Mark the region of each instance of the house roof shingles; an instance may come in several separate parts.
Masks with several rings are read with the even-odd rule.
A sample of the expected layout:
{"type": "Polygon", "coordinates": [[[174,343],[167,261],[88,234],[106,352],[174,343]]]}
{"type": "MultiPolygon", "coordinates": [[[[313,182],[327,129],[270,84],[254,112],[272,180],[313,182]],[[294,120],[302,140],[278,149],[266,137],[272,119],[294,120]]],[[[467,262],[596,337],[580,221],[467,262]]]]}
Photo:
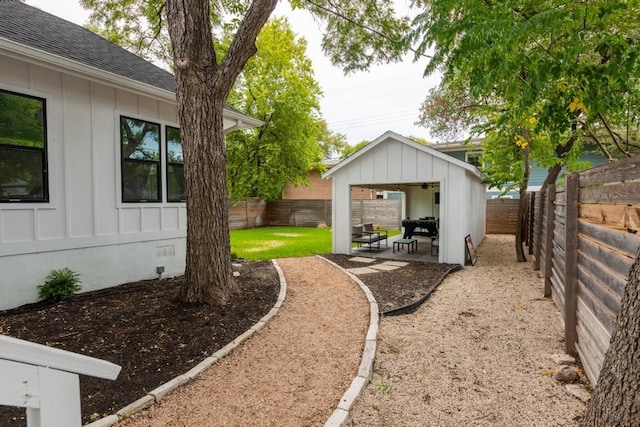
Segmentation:
{"type": "Polygon", "coordinates": [[[0,37],[20,44],[88,66],[175,93],[175,80],[172,74],[135,55],[82,27],[16,0],[0,0],[0,37]]]}

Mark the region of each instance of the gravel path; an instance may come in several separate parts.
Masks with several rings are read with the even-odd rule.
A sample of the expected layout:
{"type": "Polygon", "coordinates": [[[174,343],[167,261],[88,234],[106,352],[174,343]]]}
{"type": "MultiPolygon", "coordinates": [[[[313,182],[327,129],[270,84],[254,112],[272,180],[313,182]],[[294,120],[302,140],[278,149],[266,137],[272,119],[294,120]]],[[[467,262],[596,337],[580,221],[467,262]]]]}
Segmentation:
{"type": "MultiPolygon", "coordinates": [[[[570,394],[550,376],[557,368],[550,355],[562,353],[562,319],[553,302],[542,297],[542,281],[532,269],[531,263],[516,263],[513,252],[514,236],[488,236],[478,249],[478,264],[448,276],[427,302],[410,315],[381,319],[373,378],[352,410],[351,426],[573,426],[584,410],[584,404],[570,394]]],[[[357,373],[369,319],[368,305],[362,291],[348,276],[319,258],[277,260],[287,279],[287,297],[279,312],[265,328],[216,363],[197,379],[169,395],[157,406],[123,423],[129,426],[322,426],[357,373]]]]}
{"type": "Polygon", "coordinates": [[[551,300],[542,298],[543,282],[532,269],[532,263],[516,263],[513,236],[487,236],[478,249],[478,262],[475,267],[468,266],[448,277],[427,302],[411,315],[382,318],[373,379],[352,410],[350,426],[577,426],[575,418],[583,413],[585,405],[549,376],[558,369],[550,355],[563,353],[563,323],[558,310],[551,300]]]}
{"type": "Polygon", "coordinates": [[[369,320],[369,306],[361,289],[345,274],[322,259],[312,258],[277,260],[287,280],[287,293],[285,301],[276,316],[259,332],[212,366],[194,381],[180,388],[163,399],[160,404],[118,425],[135,426],[300,426],[322,425],[330,416],[357,373],[369,320]]]}

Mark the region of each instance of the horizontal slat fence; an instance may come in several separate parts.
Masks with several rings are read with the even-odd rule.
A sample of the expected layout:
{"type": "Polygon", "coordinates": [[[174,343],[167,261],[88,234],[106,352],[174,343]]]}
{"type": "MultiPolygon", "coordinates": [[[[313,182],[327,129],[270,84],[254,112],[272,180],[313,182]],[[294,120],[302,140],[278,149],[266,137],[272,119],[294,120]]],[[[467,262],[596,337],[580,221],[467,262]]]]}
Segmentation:
{"type": "Polygon", "coordinates": [[[631,267],[640,247],[640,237],[637,230],[640,225],[640,157],[634,157],[567,176],[567,189],[556,190],[554,186],[550,186],[545,194],[540,194],[538,208],[542,216],[536,223],[535,241],[536,264],[545,276],[545,290],[550,283],[553,297],[563,313],[565,321],[565,350],[570,353],[577,353],[592,384],[596,384],[611,337],[616,327],[616,320],[631,267]]]}
{"type": "Polygon", "coordinates": [[[331,200],[279,200],[273,201],[267,203],[267,218],[266,223],[269,225],[294,226],[308,226],[315,227],[322,223],[331,226],[331,200]]]}
{"type": "Polygon", "coordinates": [[[251,198],[235,203],[231,203],[229,211],[229,225],[230,229],[243,229],[261,226],[266,224],[265,223],[267,208],[267,202],[262,199],[256,198],[251,198]]]}
{"type": "MultiPolygon", "coordinates": [[[[229,225],[231,229],[243,229],[268,225],[303,226],[315,227],[321,224],[331,226],[332,200],[281,200],[267,202],[261,199],[253,198],[231,204],[229,211],[229,225]]],[[[373,199],[371,200],[352,200],[352,219],[354,224],[369,222],[379,225],[384,228],[393,229],[401,229],[401,218],[402,200],[373,199]]]]}
{"type": "Polygon", "coordinates": [[[554,221],[552,249],[551,270],[552,295],[556,303],[560,308],[564,316],[565,296],[564,288],[565,282],[565,249],[566,219],[565,215],[566,209],[566,190],[562,188],[557,190],[554,204],[554,221]]]}
{"type": "Polygon", "coordinates": [[[496,198],[498,199],[493,199],[487,200],[486,224],[487,234],[516,234],[517,224],[517,218],[519,203],[519,199],[496,198]]]}
{"type": "Polygon", "coordinates": [[[401,221],[402,200],[398,199],[374,199],[366,200],[352,200],[352,224],[372,223],[386,229],[395,229],[400,230],[402,226],[401,221]]]}

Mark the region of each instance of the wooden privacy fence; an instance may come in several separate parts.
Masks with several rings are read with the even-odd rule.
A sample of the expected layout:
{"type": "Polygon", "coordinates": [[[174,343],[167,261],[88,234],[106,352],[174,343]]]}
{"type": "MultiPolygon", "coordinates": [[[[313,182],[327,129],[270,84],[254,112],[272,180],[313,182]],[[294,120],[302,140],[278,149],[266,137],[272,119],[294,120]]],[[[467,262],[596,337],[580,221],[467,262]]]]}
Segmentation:
{"type": "Polygon", "coordinates": [[[536,195],[532,217],[535,223],[535,231],[531,237],[536,258],[533,267],[544,272],[545,284],[545,296],[552,296],[562,312],[565,323],[565,352],[579,355],[590,382],[596,384],[610,340],[616,326],[616,319],[631,267],[640,246],[640,237],[637,233],[640,222],[640,156],[593,168],[588,171],[567,175],[564,188],[549,187],[546,193],[536,195]]]}
{"type": "MultiPolygon", "coordinates": [[[[315,227],[321,224],[332,225],[332,200],[280,200],[267,202],[257,198],[251,198],[238,202],[232,203],[229,212],[229,225],[231,229],[244,229],[268,225],[307,226],[315,227]]],[[[384,228],[395,229],[401,229],[402,213],[402,199],[363,199],[361,200],[352,200],[352,224],[359,224],[369,222],[377,224],[384,228]]],[[[487,234],[515,234],[517,225],[518,199],[492,199],[487,201],[487,234]]]]}
{"type": "Polygon", "coordinates": [[[516,234],[517,222],[517,217],[519,201],[518,199],[498,198],[487,200],[486,225],[486,230],[487,234],[516,234]]]}
{"type": "MultiPolygon", "coordinates": [[[[267,202],[261,199],[248,199],[231,205],[229,216],[230,229],[249,228],[266,225],[305,226],[315,227],[321,224],[332,225],[332,200],[281,200],[267,202]]],[[[377,199],[371,200],[352,200],[352,220],[354,224],[369,222],[380,224],[383,228],[401,229],[401,200],[377,199]]]]}

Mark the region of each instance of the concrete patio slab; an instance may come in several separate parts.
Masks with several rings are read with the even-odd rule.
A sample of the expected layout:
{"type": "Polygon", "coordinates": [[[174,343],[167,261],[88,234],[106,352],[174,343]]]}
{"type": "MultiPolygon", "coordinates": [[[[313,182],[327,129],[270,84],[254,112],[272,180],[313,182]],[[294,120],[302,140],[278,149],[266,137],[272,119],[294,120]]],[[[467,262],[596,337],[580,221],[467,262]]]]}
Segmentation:
{"type": "Polygon", "coordinates": [[[385,264],[387,263],[382,263],[380,264],[372,265],[368,268],[370,268],[383,271],[391,271],[399,268],[401,267],[385,264]]]}
{"type": "Polygon", "coordinates": [[[408,262],[400,261],[386,261],[381,264],[383,264],[398,267],[404,267],[408,265],[409,264],[408,262]]]}
{"type": "Polygon", "coordinates": [[[367,263],[371,263],[377,261],[373,258],[359,257],[352,257],[354,258],[350,258],[349,261],[367,263]]]}
{"type": "Polygon", "coordinates": [[[357,275],[368,274],[380,272],[379,271],[371,268],[365,267],[358,267],[360,268],[356,268],[346,269],[351,273],[357,275]]]}

